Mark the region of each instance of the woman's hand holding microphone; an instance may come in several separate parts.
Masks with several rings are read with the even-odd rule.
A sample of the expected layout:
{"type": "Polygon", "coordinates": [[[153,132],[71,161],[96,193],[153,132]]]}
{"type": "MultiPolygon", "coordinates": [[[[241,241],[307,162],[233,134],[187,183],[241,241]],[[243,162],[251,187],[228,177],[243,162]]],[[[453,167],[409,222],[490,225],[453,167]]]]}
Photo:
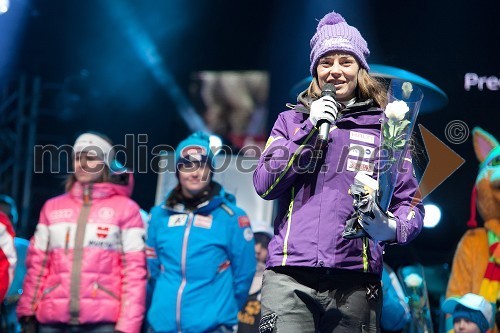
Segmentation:
{"type": "Polygon", "coordinates": [[[325,122],[332,124],[337,119],[338,115],[338,110],[337,103],[332,96],[326,95],[312,102],[310,108],[310,113],[309,120],[315,127],[319,128],[320,125],[325,122]]]}

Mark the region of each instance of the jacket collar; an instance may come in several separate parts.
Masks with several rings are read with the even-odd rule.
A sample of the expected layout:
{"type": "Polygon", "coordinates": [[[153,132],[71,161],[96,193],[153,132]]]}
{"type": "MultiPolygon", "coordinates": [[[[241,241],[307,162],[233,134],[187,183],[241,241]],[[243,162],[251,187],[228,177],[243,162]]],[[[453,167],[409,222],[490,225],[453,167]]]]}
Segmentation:
{"type": "MultiPolygon", "coordinates": [[[[297,104],[288,103],[287,106],[288,107],[302,113],[309,114],[310,110],[310,105],[313,101],[310,96],[307,95],[307,89],[298,95],[297,100],[297,104]]],[[[343,114],[365,111],[375,106],[375,102],[371,99],[366,100],[357,102],[341,110],[342,115],[343,114]]]]}
{"type": "Polygon", "coordinates": [[[78,201],[83,201],[85,193],[91,199],[102,199],[111,197],[115,195],[123,195],[129,197],[130,193],[127,185],[121,185],[108,182],[103,183],[83,184],[79,182],[75,182],[71,188],[69,192],[70,196],[78,201]]]}
{"type": "Polygon", "coordinates": [[[176,213],[185,213],[192,212],[207,215],[212,211],[225,202],[234,202],[235,200],[234,196],[228,193],[226,193],[222,186],[216,182],[212,181],[207,190],[196,200],[187,200],[182,194],[180,187],[179,185],[169,193],[165,202],[162,206],[163,208],[176,213]]]}

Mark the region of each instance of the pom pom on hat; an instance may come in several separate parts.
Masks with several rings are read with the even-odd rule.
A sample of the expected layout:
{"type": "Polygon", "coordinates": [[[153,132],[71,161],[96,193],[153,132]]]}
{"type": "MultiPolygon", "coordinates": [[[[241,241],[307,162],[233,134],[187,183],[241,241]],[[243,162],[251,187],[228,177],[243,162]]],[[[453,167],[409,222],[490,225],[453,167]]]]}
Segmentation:
{"type": "Polygon", "coordinates": [[[318,30],[325,25],[332,25],[337,24],[342,22],[346,22],[344,18],[339,14],[335,12],[333,12],[326,14],[319,22],[317,27],[317,31],[318,30]]]}
{"type": "Polygon", "coordinates": [[[319,59],[327,53],[334,51],[345,52],[353,55],[358,61],[361,67],[369,71],[369,67],[366,59],[370,53],[366,41],[355,27],[348,25],[344,18],[336,12],[332,12],[327,14],[319,21],[316,32],[310,41],[311,49],[310,57],[311,63],[310,71],[313,77],[316,75],[316,67],[319,59]]]}

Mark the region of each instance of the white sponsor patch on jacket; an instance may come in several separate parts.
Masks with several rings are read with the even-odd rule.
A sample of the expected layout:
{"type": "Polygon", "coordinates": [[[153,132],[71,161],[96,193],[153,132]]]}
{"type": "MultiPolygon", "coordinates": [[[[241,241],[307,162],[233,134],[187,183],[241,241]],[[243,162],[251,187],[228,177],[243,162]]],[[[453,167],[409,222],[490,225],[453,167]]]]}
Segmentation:
{"type": "Polygon", "coordinates": [[[359,141],[374,144],[375,142],[375,137],[374,135],[366,134],[354,131],[350,131],[350,139],[355,141],[359,141]]]}
{"type": "Polygon", "coordinates": [[[349,149],[349,153],[348,155],[364,159],[373,159],[374,157],[375,149],[377,148],[368,146],[355,143],[350,143],[349,149]]]}
{"type": "Polygon", "coordinates": [[[174,214],[169,217],[168,223],[168,227],[177,227],[186,225],[187,219],[187,214],[174,214]]]}
{"type": "Polygon", "coordinates": [[[91,223],[86,225],[86,229],[84,241],[84,247],[96,247],[101,248],[105,250],[118,250],[121,246],[121,233],[120,228],[116,225],[100,223],[91,223]]]}
{"type": "Polygon", "coordinates": [[[193,224],[194,226],[203,228],[208,229],[210,229],[213,221],[212,216],[196,215],[193,224]]]}
{"type": "Polygon", "coordinates": [[[244,239],[247,241],[251,241],[253,238],[253,230],[252,232],[251,228],[245,228],[243,232],[244,239]]]}
{"type": "Polygon", "coordinates": [[[346,170],[355,172],[362,171],[370,175],[372,175],[374,170],[374,164],[369,162],[352,159],[347,159],[347,165],[346,170]]]}
{"type": "Polygon", "coordinates": [[[49,213],[49,219],[51,220],[66,219],[71,219],[74,215],[74,210],[72,209],[61,209],[57,210],[54,210],[49,213]]]}
{"type": "MultiPolygon", "coordinates": [[[[95,247],[107,250],[116,250],[120,248],[121,239],[120,238],[120,229],[117,225],[102,223],[87,223],[85,227],[85,235],[83,245],[85,247],[95,247]]],[[[48,239],[50,243],[49,249],[57,249],[70,250],[74,249],[75,243],[75,237],[77,224],[72,222],[52,223],[48,228],[49,234],[48,239]]],[[[39,235],[40,234],[43,229],[40,229],[39,235]]]]}

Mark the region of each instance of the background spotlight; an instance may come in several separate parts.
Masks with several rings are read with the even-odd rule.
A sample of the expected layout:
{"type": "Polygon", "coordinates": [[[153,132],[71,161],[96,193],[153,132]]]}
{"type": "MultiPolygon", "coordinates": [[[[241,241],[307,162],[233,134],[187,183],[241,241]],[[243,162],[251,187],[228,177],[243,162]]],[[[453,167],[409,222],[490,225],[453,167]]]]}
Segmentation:
{"type": "Polygon", "coordinates": [[[9,8],[10,2],[9,0],[0,0],[0,15],[5,13],[7,12],[9,8]]]}
{"type": "Polygon", "coordinates": [[[441,211],[439,207],[433,204],[424,204],[425,210],[424,227],[429,228],[434,228],[439,222],[441,218],[441,211]]]}

